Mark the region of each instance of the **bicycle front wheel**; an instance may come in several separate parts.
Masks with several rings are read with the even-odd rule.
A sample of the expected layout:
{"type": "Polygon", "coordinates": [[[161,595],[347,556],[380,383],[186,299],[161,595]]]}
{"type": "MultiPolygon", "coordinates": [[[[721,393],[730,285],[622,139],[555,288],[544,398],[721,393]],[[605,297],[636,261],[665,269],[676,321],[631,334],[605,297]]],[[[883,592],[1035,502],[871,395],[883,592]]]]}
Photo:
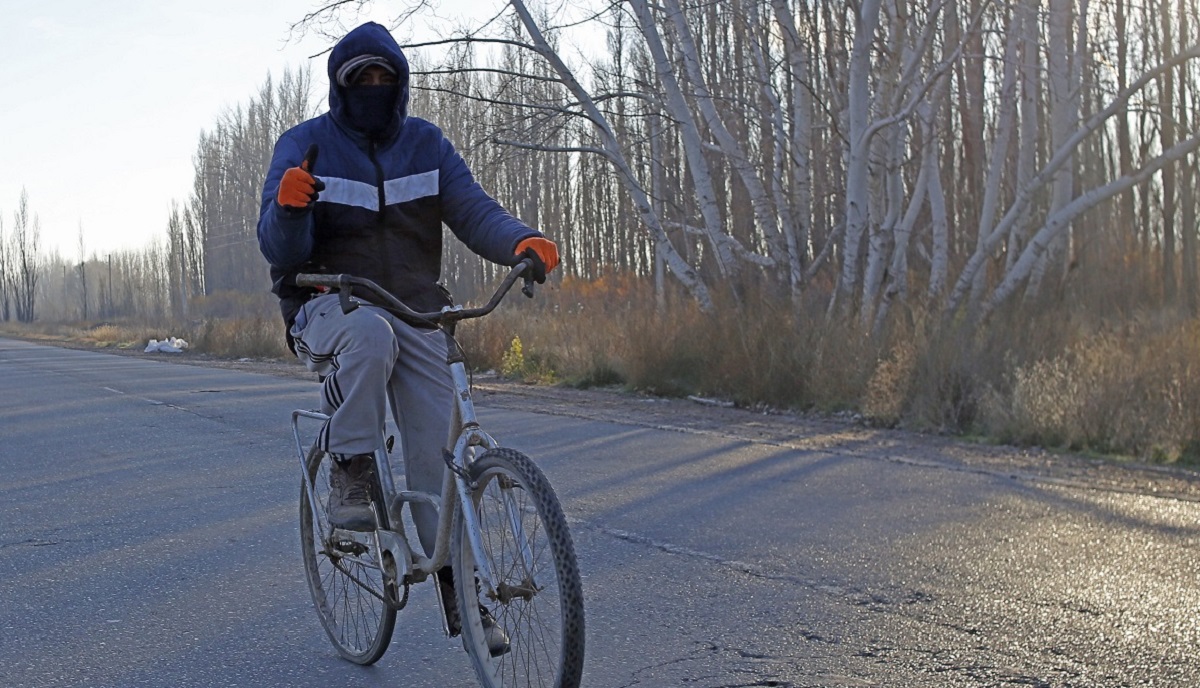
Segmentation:
{"type": "Polygon", "coordinates": [[[326,634],[342,657],[357,664],[368,665],[377,661],[386,652],[395,626],[396,608],[387,601],[384,577],[373,537],[339,538],[329,526],[326,511],[330,489],[329,470],[332,459],[315,447],[310,452],[306,463],[316,500],[316,510],[312,508],[307,489],[301,484],[300,513],[300,533],[305,571],[313,601],[326,634]]]}
{"type": "Polygon", "coordinates": [[[557,498],[542,472],[527,456],[509,449],[492,449],[483,454],[471,465],[472,497],[479,523],[483,555],[497,585],[493,590],[477,581],[475,554],[461,514],[457,521],[453,551],[455,577],[464,644],[484,688],[577,688],[581,682],[584,654],[584,615],[581,579],[566,520],[557,498]],[[497,630],[507,639],[507,647],[496,649],[497,630]]]}

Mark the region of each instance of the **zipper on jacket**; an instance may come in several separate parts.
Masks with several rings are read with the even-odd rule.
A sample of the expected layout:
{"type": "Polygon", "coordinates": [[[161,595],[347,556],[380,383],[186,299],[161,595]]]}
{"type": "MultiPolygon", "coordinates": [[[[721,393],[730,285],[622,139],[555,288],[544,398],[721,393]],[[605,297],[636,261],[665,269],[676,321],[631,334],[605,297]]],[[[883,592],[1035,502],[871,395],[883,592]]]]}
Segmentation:
{"type": "Polygon", "coordinates": [[[369,158],[375,168],[379,207],[376,219],[378,227],[377,231],[373,232],[373,238],[376,248],[376,258],[382,262],[378,263],[386,269],[391,269],[391,260],[385,228],[386,210],[385,180],[383,168],[377,158],[378,145],[374,139],[370,139],[368,152],[369,158]]]}
{"type": "Polygon", "coordinates": [[[378,219],[382,222],[384,215],[386,205],[385,203],[384,172],[377,158],[377,142],[373,139],[369,139],[369,158],[375,168],[376,176],[378,199],[378,219]]]}

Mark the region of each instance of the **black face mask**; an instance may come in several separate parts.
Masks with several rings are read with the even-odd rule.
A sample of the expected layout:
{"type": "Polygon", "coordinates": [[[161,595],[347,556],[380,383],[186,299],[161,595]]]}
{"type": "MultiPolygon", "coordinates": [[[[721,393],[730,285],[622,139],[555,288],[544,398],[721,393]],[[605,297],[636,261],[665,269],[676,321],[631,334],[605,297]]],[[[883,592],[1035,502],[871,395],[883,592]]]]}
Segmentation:
{"type": "Polygon", "coordinates": [[[377,136],[386,132],[396,115],[397,103],[400,87],[397,83],[388,85],[345,86],[345,97],[346,111],[350,124],[356,129],[371,136],[377,136]]]}

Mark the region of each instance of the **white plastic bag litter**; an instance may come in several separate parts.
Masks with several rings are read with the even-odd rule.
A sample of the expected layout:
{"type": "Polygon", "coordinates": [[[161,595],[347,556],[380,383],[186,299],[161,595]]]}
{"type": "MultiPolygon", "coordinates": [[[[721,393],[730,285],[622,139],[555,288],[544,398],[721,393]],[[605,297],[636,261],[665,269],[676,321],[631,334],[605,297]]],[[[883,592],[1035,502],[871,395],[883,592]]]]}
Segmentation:
{"type": "Polygon", "coordinates": [[[184,340],[175,337],[171,337],[161,341],[151,338],[144,352],[147,353],[157,352],[166,353],[180,353],[188,347],[188,343],[184,340]]]}

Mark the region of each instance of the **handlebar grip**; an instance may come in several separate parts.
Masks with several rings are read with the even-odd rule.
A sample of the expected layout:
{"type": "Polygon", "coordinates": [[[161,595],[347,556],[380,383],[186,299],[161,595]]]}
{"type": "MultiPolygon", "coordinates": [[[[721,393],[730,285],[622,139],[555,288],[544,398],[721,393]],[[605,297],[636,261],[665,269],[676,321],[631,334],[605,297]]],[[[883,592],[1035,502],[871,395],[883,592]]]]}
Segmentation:
{"type": "Polygon", "coordinates": [[[299,287],[319,287],[323,286],[330,287],[336,286],[338,282],[338,276],[334,275],[304,273],[300,273],[295,276],[294,283],[299,287]]]}

